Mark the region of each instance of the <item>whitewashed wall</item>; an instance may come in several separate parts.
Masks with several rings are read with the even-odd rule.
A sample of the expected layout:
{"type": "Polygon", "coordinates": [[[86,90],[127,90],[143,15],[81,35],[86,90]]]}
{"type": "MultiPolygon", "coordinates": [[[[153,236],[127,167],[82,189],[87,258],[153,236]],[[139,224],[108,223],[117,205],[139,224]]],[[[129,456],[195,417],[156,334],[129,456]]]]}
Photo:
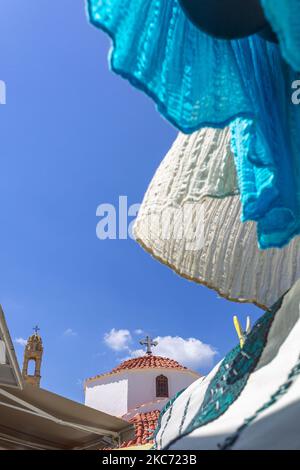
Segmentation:
{"type": "MultiPolygon", "coordinates": [[[[104,376],[87,383],[85,393],[85,404],[89,406],[116,416],[123,416],[131,410],[139,407],[144,404],[149,404],[149,406],[143,406],[140,411],[144,412],[153,410],[153,401],[157,401],[156,392],[156,376],[163,374],[168,378],[169,386],[169,398],[173,396],[179,391],[187,387],[200,377],[188,371],[184,371],[168,369],[134,369],[129,371],[124,371],[108,376],[104,376]]],[[[165,403],[161,401],[161,405],[157,405],[156,409],[160,409],[165,403]]]]}
{"type": "Polygon", "coordinates": [[[90,383],[85,390],[85,405],[115,416],[121,416],[127,412],[128,382],[126,378],[117,375],[104,378],[100,381],[90,383]]]}

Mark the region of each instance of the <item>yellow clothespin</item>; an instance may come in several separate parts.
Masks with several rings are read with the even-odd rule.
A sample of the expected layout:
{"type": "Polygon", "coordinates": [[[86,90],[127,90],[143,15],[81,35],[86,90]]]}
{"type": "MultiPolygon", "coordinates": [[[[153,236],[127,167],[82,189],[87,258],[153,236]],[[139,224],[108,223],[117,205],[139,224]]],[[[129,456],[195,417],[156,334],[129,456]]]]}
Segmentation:
{"type": "Polygon", "coordinates": [[[239,340],[241,349],[244,347],[246,336],[250,333],[251,327],[250,317],[248,316],[247,315],[246,328],[244,332],[243,330],[237,316],[234,316],[233,319],[234,324],[239,340]]]}

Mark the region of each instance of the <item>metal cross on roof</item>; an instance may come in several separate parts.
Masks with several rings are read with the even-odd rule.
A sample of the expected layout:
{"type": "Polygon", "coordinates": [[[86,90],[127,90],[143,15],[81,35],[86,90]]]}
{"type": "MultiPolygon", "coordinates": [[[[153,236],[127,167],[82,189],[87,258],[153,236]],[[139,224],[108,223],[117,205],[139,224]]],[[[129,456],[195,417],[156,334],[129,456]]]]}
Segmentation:
{"type": "Polygon", "coordinates": [[[146,354],[151,355],[152,355],[152,351],[151,347],[153,346],[157,346],[158,342],[153,340],[151,337],[147,336],[146,337],[145,339],[140,341],[141,346],[142,345],[145,345],[147,347],[146,352],[146,354]]]}
{"type": "Polygon", "coordinates": [[[33,329],[36,335],[38,335],[38,333],[40,330],[40,329],[37,324],[34,328],[33,326],[33,329]]]}

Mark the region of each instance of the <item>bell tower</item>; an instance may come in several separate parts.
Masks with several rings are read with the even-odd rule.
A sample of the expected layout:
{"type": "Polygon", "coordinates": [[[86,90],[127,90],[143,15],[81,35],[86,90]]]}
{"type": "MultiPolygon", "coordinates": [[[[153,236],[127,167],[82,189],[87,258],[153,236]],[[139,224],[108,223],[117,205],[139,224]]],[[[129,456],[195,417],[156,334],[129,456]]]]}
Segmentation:
{"type": "Polygon", "coordinates": [[[23,368],[22,373],[24,381],[36,387],[40,387],[41,373],[41,364],[43,352],[43,347],[42,340],[39,334],[38,335],[39,329],[37,325],[34,329],[34,334],[29,337],[25,348],[24,355],[23,368]],[[34,366],[34,371],[28,370],[32,362],[34,366]]]}

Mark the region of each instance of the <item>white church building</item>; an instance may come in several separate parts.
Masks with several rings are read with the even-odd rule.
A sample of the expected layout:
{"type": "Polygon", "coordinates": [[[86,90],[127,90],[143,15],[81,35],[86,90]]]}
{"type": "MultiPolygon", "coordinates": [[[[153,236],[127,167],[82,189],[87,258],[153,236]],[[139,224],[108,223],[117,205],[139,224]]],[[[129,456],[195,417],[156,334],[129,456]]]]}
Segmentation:
{"type": "Polygon", "coordinates": [[[136,424],[138,428],[137,439],[134,444],[139,445],[146,443],[146,438],[141,428],[153,427],[157,421],[159,412],[173,396],[190,385],[201,375],[181,365],[173,359],[153,355],[151,347],[157,345],[148,337],[140,344],[145,344],[147,348],[146,355],[124,361],[110,372],[94,376],[86,380],[84,385],[85,391],[85,404],[90,407],[127,420],[136,424]]]}

